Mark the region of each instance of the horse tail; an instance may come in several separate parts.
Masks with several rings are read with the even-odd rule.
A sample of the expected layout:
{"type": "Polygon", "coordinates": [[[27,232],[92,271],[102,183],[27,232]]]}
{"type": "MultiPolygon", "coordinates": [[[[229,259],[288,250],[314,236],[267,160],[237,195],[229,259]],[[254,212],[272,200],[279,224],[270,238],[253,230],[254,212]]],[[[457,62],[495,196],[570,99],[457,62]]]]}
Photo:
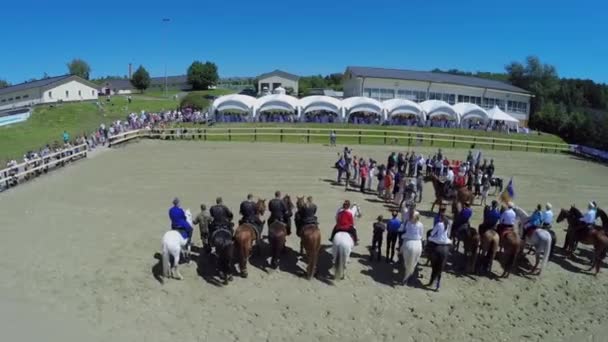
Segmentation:
{"type": "Polygon", "coordinates": [[[161,258],[162,268],[162,273],[165,278],[169,278],[170,268],[170,260],[169,251],[166,243],[163,239],[162,248],[162,254],[161,258]]]}
{"type": "Polygon", "coordinates": [[[346,247],[341,245],[336,246],[335,267],[335,279],[340,280],[344,278],[344,271],[346,260],[346,247]]]}

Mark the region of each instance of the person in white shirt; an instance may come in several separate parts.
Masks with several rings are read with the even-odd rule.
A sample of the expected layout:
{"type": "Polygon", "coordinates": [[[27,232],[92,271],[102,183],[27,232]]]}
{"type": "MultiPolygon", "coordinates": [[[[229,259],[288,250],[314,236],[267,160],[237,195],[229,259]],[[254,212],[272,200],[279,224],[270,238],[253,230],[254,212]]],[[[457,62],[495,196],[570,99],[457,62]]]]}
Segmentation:
{"type": "Polygon", "coordinates": [[[551,203],[546,203],[545,210],[542,215],[543,227],[543,228],[548,229],[550,229],[553,223],[553,221],[554,215],[552,211],[552,207],[551,203]]]}
{"type": "Polygon", "coordinates": [[[500,235],[504,229],[511,229],[514,227],[516,220],[516,215],[513,209],[514,205],[512,201],[507,203],[507,208],[501,215],[498,227],[497,228],[497,229],[500,235]]]}
{"type": "Polygon", "coordinates": [[[596,220],[596,205],[594,201],[590,201],[588,205],[588,210],[585,214],[580,220],[585,223],[587,228],[593,228],[594,225],[596,220]]]}
{"type": "Polygon", "coordinates": [[[435,290],[438,291],[440,287],[441,275],[447,261],[448,255],[449,257],[450,246],[452,242],[449,238],[449,232],[450,228],[449,223],[445,215],[445,209],[441,209],[439,219],[429,234],[428,241],[428,249],[430,257],[432,270],[430,281],[426,286],[431,287],[436,280],[436,285],[435,290]]]}
{"type": "Polygon", "coordinates": [[[451,166],[450,168],[449,166],[446,177],[446,181],[450,183],[450,185],[452,185],[454,181],[455,176],[453,171],[451,166]]]}
{"type": "Polygon", "coordinates": [[[420,213],[412,210],[409,218],[405,226],[404,234],[402,235],[403,243],[401,247],[401,252],[403,257],[405,269],[403,280],[403,285],[409,284],[411,276],[415,273],[422,251],[422,239],[424,227],[420,220],[420,213]]]}

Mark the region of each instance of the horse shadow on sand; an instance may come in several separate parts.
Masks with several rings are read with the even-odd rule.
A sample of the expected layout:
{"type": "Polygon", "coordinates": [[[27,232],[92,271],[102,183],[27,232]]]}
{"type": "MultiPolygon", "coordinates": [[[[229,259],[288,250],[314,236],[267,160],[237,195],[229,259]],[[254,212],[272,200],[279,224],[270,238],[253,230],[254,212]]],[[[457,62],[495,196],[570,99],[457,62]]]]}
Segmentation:
{"type": "MultiPolygon", "coordinates": [[[[552,257],[551,256],[550,261],[558,265],[565,270],[570,272],[590,275],[594,275],[594,271],[588,271],[594,256],[594,252],[592,250],[584,249],[579,249],[572,254],[572,256],[568,256],[565,251],[560,247],[556,247],[552,257]]],[[[608,267],[608,265],[604,262],[602,262],[600,267],[603,268],[608,267]]]]}

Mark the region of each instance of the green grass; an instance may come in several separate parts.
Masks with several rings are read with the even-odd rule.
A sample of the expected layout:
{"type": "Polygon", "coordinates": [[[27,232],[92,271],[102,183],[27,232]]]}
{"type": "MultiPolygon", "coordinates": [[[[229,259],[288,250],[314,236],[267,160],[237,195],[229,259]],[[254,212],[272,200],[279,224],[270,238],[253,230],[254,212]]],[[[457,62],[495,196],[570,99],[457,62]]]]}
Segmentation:
{"type": "Polygon", "coordinates": [[[176,108],[178,102],[166,99],[160,99],[150,100],[141,98],[134,94],[132,103],[127,108],[127,101],[125,96],[112,96],[110,102],[106,102],[105,97],[99,98],[104,108],[100,108],[93,102],[67,103],[52,106],[48,105],[36,107],[29,121],[0,128],[0,160],[6,160],[10,158],[19,158],[28,150],[37,149],[46,144],[61,140],[63,130],[68,131],[71,136],[84,133],[89,133],[98,128],[101,123],[108,123],[116,119],[124,120],[129,113],[143,110],[152,111],[168,110],[176,108]]]}

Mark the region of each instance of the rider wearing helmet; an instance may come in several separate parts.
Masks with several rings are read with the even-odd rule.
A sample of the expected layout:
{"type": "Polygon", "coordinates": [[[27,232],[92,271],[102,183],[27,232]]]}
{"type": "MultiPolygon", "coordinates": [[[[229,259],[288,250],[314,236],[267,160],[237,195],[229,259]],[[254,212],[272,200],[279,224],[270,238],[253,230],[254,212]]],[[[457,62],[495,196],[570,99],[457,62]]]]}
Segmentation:
{"type": "Polygon", "coordinates": [[[580,220],[585,223],[585,227],[588,228],[593,228],[596,220],[597,211],[596,213],[597,206],[594,200],[588,203],[588,210],[585,214],[580,220]]]}
{"type": "Polygon", "coordinates": [[[355,244],[358,244],[357,232],[354,225],[354,216],[351,210],[350,211],[351,204],[349,200],[345,200],[342,206],[338,211],[336,217],[336,224],[332,232],[331,236],[329,240],[332,242],[334,237],[337,232],[346,232],[350,234],[355,244]]]}

